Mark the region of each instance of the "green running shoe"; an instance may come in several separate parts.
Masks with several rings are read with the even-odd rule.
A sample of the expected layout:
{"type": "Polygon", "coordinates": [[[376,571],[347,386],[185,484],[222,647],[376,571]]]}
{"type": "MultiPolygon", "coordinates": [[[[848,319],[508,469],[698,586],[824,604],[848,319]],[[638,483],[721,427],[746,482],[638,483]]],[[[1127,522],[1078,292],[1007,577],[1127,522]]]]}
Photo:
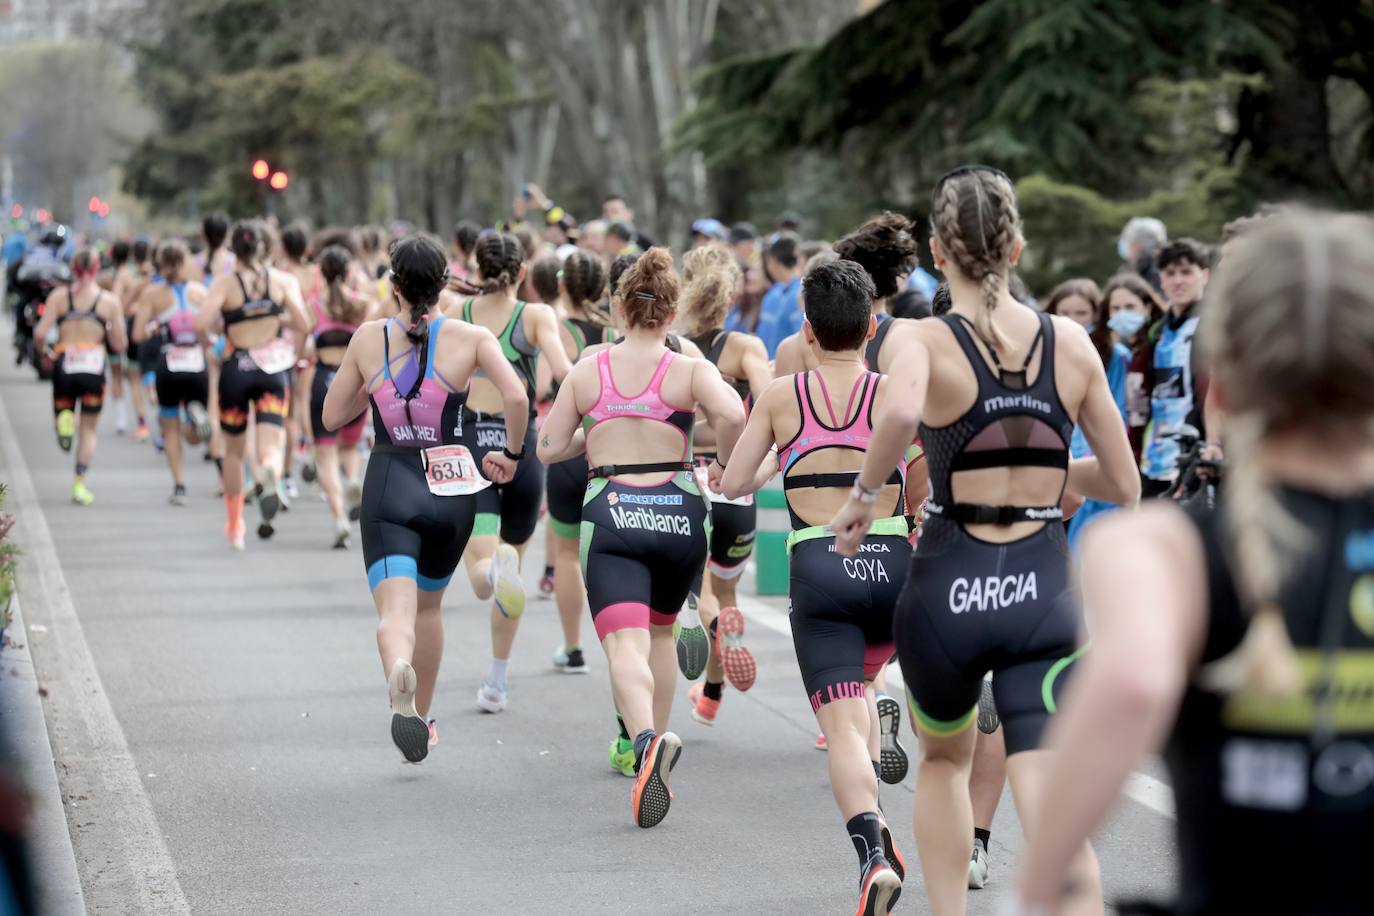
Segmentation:
{"type": "Polygon", "coordinates": [[[682,619],[675,627],[675,641],[679,667],[684,677],[691,682],[700,678],[706,667],[710,656],[711,647],[708,635],[698,615],[695,599],[689,596],[687,608],[679,615],[682,619]]]}
{"type": "Polygon", "coordinates": [[[608,756],[611,768],[628,777],[635,778],[635,758],[633,742],[617,737],[610,743],[608,756]]]}

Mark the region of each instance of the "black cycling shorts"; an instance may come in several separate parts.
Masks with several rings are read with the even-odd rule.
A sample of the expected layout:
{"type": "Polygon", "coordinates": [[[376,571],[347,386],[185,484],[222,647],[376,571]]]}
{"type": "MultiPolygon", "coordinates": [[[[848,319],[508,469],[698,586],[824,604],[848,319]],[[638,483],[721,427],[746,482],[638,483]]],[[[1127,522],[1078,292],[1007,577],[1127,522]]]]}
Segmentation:
{"type": "Polygon", "coordinates": [[[587,486],[588,463],[585,454],[547,466],[547,503],[551,528],[557,536],[569,540],[577,539],[580,535],[580,524],[582,516],[582,504],[587,486]]]}
{"type": "Polygon", "coordinates": [[[746,564],[754,549],[757,509],[754,503],[744,506],[720,502],[711,502],[712,533],[709,548],[709,569],[714,576],[721,579],[735,579],[743,573],[746,564]]]}
{"type": "Polygon", "coordinates": [[[404,450],[380,444],[371,454],[364,478],[360,522],[364,562],[371,590],[387,578],[402,577],[413,579],[421,591],[438,591],[446,587],[459,562],[473,528],[476,508],[475,496],[436,496],[429,491],[418,450],[404,450]]]}
{"type": "Polygon", "coordinates": [[[208,404],[209,382],[208,370],[204,369],[198,372],[173,372],[168,368],[166,351],[160,355],[155,376],[155,387],[158,404],[163,416],[170,418],[176,418],[182,405],[193,403],[208,404]]]}
{"type": "Polygon", "coordinates": [[[140,373],[146,377],[155,374],[161,361],[162,341],[161,337],[151,337],[138,344],[136,358],[140,373]]]}
{"type": "Polygon", "coordinates": [[[338,367],[321,363],[316,365],[311,387],[310,415],[312,439],[316,445],[333,445],[337,441],[348,447],[356,446],[363,436],[368,414],[365,410],[357,417],[336,431],[328,430],[323,421],[323,407],[329,386],[338,371],[338,367]]]}
{"type": "Polygon", "coordinates": [[[684,471],[665,483],[647,488],[599,478],[588,483],[582,511],[581,548],[588,600],[599,639],[622,629],[672,624],[688,596],[693,581],[706,561],[710,522],[706,504],[691,474],[684,471]]]}
{"type": "Polygon", "coordinates": [[[908,690],[913,720],[934,736],[958,734],[975,722],[984,675],[993,671],[993,697],[1004,728],[1007,754],[1036,749],[1049,716],[1054,713],[1072,663],[1079,655],[1080,610],[1070,576],[1070,560],[1064,527],[1055,522],[1024,538],[1003,545],[974,539],[955,523],[940,518],[926,518],[894,620],[898,655],[908,690]]]}
{"type": "Polygon", "coordinates": [[[864,698],[865,682],[875,677],[891,659],[894,652],[893,615],[907,575],[911,547],[903,535],[869,535],[862,544],[859,554],[851,559],[836,553],[834,536],[818,537],[795,544],[791,556],[789,593],[791,606],[789,615],[798,665],[814,712],[835,699],[864,698]]]}
{"type": "Polygon", "coordinates": [[[102,410],[106,378],[105,373],[69,373],[64,370],[65,352],[55,363],[52,379],[52,392],[54,413],[59,413],[65,410],[74,410],[79,402],[82,413],[97,414],[102,410]]]}
{"type": "MultiPolygon", "coordinates": [[[[537,526],[543,500],[544,482],[544,467],[535,456],[537,431],[531,420],[525,435],[522,456],[512,480],[505,484],[494,484],[476,494],[478,515],[473,534],[477,536],[499,536],[503,542],[517,546],[524,544],[532,537],[537,526]]],[[[498,415],[478,414],[465,409],[463,413],[463,428],[462,443],[467,446],[480,471],[482,460],[488,453],[498,452],[507,447],[504,417],[498,415]]]]}
{"type": "Polygon", "coordinates": [[[238,435],[246,432],[248,421],[248,410],[251,404],[257,423],[282,426],[288,413],[290,388],[288,372],[266,373],[254,362],[249,352],[244,350],[235,350],[226,354],[220,372],[218,391],[221,429],[227,434],[238,435]]]}

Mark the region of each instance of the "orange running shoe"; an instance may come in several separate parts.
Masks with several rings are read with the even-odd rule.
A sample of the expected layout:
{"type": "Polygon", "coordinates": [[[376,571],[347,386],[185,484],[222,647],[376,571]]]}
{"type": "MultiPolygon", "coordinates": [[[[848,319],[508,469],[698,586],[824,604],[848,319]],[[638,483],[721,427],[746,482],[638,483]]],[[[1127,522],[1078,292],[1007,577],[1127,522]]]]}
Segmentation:
{"type": "Polygon", "coordinates": [[[861,897],[855,916],[886,916],[890,913],[901,893],[902,881],[884,856],[874,855],[864,872],[861,883],[861,897]]]}
{"type": "Polygon", "coordinates": [[[669,788],[669,775],[679,758],[682,750],[681,740],[671,731],[654,737],[643,756],[632,792],[632,812],[636,825],[642,828],[650,828],[659,824],[666,818],[673,796],[669,788]]]}
{"type": "Polygon", "coordinates": [[[701,724],[712,727],[721,704],[721,700],[713,700],[704,696],[704,684],[697,683],[689,691],[689,701],[691,705],[691,715],[694,720],[701,724]]]}

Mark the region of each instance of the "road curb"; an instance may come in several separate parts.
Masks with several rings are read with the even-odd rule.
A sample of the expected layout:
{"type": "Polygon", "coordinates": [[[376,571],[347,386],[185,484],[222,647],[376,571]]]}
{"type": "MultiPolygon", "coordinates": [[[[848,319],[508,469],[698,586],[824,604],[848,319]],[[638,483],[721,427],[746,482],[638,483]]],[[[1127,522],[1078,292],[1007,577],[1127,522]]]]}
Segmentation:
{"type": "Polygon", "coordinates": [[[0,668],[3,672],[5,689],[0,690],[0,721],[4,722],[6,743],[17,762],[32,803],[32,815],[27,836],[30,865],[38,896],[38,911],[48,916],[80,916],[86,912],[82,888],[40,697],[37,679],[28,645],[31,637],[24,623],[19,598],[16,593],[11,609],[14,618],[8,632],[15,643],[0,650],[0,668]]]}

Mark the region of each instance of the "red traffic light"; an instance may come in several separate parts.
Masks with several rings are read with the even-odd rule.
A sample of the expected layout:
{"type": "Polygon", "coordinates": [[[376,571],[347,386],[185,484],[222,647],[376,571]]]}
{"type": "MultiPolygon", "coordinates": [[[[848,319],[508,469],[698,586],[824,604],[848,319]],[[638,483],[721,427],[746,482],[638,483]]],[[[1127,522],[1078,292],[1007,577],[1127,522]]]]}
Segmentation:
{"type": "Polygon", "coordinates": [[[49,223],[52,215],[44,208],[38,208],[35,213],[35,221],[41,225],[49,223]]]}
{"type": "Polygon", "coordinates": [[[89,212],[98,214],[102,206],[102,200],[97,196],[92,196],[88,203],[88,210],[89,212]]]}
{"type": "Polygon", "coordinates": [[[267,179],[270,173],[270,166],[265,160],[259,159],[253,164],[252,171],[253,177],[259,180],[263,180],[267,179]]]}
{"type": "Polygon", "coordinates": [[[111,211],[110,207],[108,203],[102,202],[98,211],[97,210],[97,215],[102,218],[108,217],[111,211]]]}
{"type": "Polygon", "coordinates": [[[283,171],[277,171],[271,174],[270,185],[274,190],[283,190],[288,186],[289,180],[287,174],[283,171]]]}
{"type": "Polygon", "coordinates": [[[22,218],[24,212],[22,204],[16,203],[11,206],[10,213],[13,219],[18,219],[22,218]]]}

